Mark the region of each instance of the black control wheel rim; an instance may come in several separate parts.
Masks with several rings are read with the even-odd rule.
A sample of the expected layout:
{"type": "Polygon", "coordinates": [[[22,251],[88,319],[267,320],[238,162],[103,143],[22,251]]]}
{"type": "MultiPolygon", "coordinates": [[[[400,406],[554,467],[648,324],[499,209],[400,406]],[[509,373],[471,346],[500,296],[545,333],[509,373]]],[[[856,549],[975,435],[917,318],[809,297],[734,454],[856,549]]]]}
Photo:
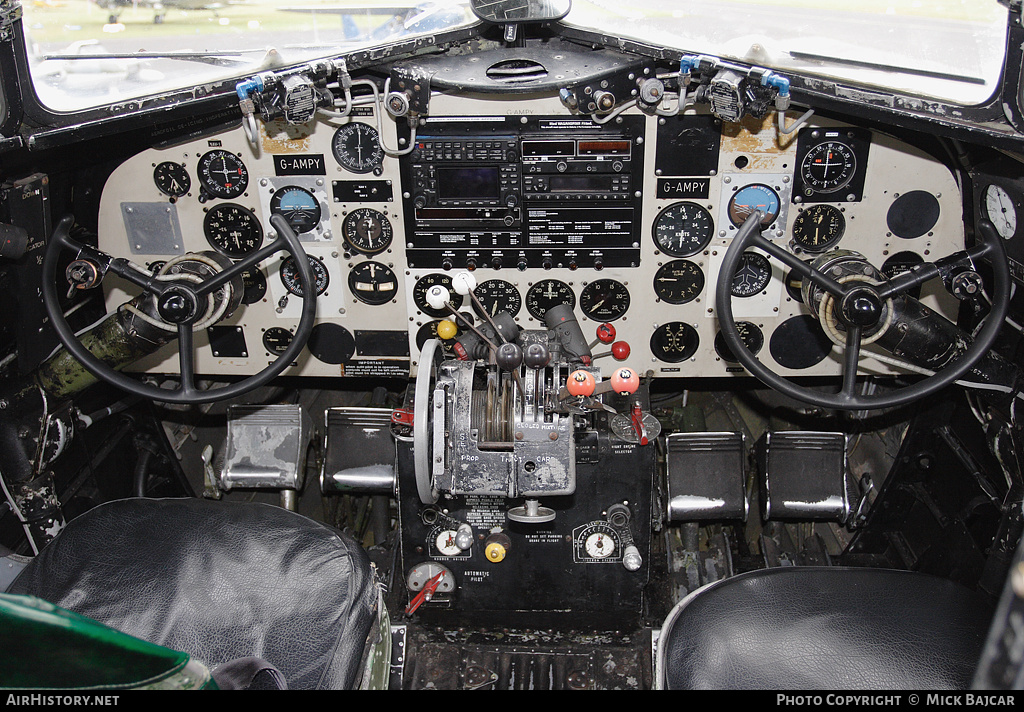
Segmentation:
{"type": "MultiPolygon", "coordinates": [[[[209,403],[238,396],[268,383],[286,369],[297,357],[308,339],[313,327],[316,313],[316,301],[312,269],[297,237],[283,217],[275,215],[270,218],[279,238],[226,269],[200,283],[194,291],[203,298],[260,261],[280,251],[286,251],[295,258],[304,295],[300,319],[291,343],[279,356],[266,367],[252,376],[226,386],[201,390],[196,388],[192,323],[178,324],[178,354],[181,382],[177,388],[165,389],[143,383],[111,367],[92,354],[77,337],[64,317],[57,291],[57,268],[60,252],[65,249],[80,254],[88,249],[68,236],[74,219],[66,216],[58,226],[47,248],[42,267],[42,296],[44,307],[62,345],[96,378],[137,396],[159,402],[186,404],[209,403]]],[[[89,248],[87,252],[108,262],[110,271],[147,291],[157,289],[151,276],[137,271],[125,260],[113,259],[100,251],[89,248]]]]}
{"type": "MultiPolygon", "coordinates": [[[[768,253],[839,300],[845,297],[854,287],[840,284],[763,237],[755,212],[743,225],[729,247],[723,260],[716,286],[716,303],[722,334],[730,349],[744,367],[764,384],[798,401],[824,408],[842,410],[870,410],[901,406],[937,392],[958,380],[972,368],[992,346],[1006,317],[1010,298],[1010,276],[1004,248],[992,225],[986,221],[979,223],[978,244],[965,253],[972,259],[984,259],[991,265],[993,280],[992,308],[971,345],[953,362],[934,374],[914,384],[876,395],[859,395],[855,391],[861,347],[861,328],[856,326],[849,327],[843,357],[842,384],[839,392],[831,394],[800,386],[776,373],[747,350],[737,329],[731,302],[731,278],[745,249],[756,247],[768,253]]],[[[906,292],[940,275],[934,265],[927,262],[912,271],[893,278],[879,287],[878,294],[882,299],[906,292]]]]}

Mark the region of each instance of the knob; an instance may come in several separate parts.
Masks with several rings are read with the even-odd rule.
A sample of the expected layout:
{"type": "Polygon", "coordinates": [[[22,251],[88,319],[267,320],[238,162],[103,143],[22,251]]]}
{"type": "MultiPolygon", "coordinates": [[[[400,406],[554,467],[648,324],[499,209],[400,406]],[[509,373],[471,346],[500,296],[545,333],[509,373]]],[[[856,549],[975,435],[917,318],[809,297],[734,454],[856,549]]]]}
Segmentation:
{"type": "Polygon", "coordinates": [[[540,343],[532,343],[525,349],[524,356],[524,361],[529,368],[534,369],[538,369],[546,367],[550,362],[551,356],[546,346],[540,343]]]}
{"type": "Polygon", "coordinates": [[[429,306],[434,309],[443,309],[450,300],[450,293],[448,289],[440,285],[433,285],[426,291],[426,300],[429,306]]]}
{"type": "Polygon", "coordinates": [[[566,382],[566,388],[569,393],[574,396],[589,396],[593,394],[596,388],[596,380],[593,374],[588,371],[582,370],[576,370],[571,373],[566,382]]]}
{"type": "Polygon", "coordinates": [[[512,208],[519,204],[519,197],[513,193],[509,193],[504,196],[503,201],[507,207],[512,208]]]}
{"type": "Polygon", "coordinates": [[[467,272],[461,272],[453,277],[452,282],[452,287],[456,293],[464,296],[467,295],[475,289],[477,285],[477,280],[473,275],[467,272]]]}
{"type": "Polygon", "coordinates": [[[485,558],[492,563],[500,563],[506,556],[511,546],[511,541],[509,537],[502,533],[493,533],[485,539],[484,546],[485,558]]]}
{"type": "Polygon", "coordinates": [[[604,91],[597,91],[594,95],[594,102],[595,100],[598,112],[609,112],[614,108],[616,100],[614,95],[610,92],[604,91]]]}
{"type": "Polygon", "coordinates": [[[463,523],[458,528],[454,541],[456,547],[463,551],[469,550],[473,543],[473,532],[472,528],[469,524],[463,523]]]}
{"type": "Polygon", "coordinates": [[[629,344],[624,341],[619,341],[612,344],[610,350],[593,356],[593,360],[610,356],[619,361],[625,360],[629,357],[631,350],[629,344]]]}
{"type": "Polygon", "coordinates": [[[515,220],[514,216],[510,215],[506,215],[503,219],[503,223],[507,226],[511,226],[514,224],[515,220]]]}
{"type": "Polygon", "coordinates": [[[415,208],[421,209],[426,207],[427,203],[427,199],[425,195],[421,194],[418,194],[414,197],[413,202],[415,208]]]}
{"type": "Polygon", "coordinates": [[[556,170],[561,173],[565,172],[568,168],[567,162],[563,161],[558,161],[556,164],[556,170]]]}
{"type": "Polygon", "coordinates": [[[639,386],[639,377],[636,371],[630,368],[618,368],[613,373],[610,380],[613,390],[621,395],[630,395],[636,392],[639,386]]]}
{"type": "Polygon", "coordinates": [[[516,344],[512,342],[506,342],[497,349],[495,356],[495,361],[500,368],[507,371],[512,371],[519,368],[523,361],[524,357],[522,349],[516,344]]]}
{"type": "Polygon", "coordinates": [[[449,340],[453,338],[457,335],[458,331],[456,324],[452,321],[447,319],[439,322],[436,328],[436,330],[438,337],[444,340],[449,340]]]}
{"type": "Polygon", "coordinates": [[[636,546],[631,544],[624,549],[622,563],[625,568],[629,571],[635,571],[639,570],[642,564],[642,558],[636,546]]]}

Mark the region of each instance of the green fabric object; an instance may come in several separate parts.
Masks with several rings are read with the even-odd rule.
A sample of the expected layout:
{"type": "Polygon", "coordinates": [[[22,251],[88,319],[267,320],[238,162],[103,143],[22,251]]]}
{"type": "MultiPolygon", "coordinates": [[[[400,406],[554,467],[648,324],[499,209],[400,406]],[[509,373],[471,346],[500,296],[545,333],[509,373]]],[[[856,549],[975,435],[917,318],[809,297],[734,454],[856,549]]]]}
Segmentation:
{"type": "Polygon", "coordinates": [[[0,594],[0,688],[21,689],[217,689],[209,670],[186,653],[172,650],[128,635],[32,596],[0,594]]]}

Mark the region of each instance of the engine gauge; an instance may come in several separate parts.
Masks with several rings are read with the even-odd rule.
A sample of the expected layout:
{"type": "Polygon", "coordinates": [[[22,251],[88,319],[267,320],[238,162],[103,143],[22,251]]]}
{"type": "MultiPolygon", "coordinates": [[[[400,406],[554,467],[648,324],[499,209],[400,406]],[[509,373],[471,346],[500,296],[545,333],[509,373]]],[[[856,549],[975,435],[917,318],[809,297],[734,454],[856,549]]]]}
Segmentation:
{"type": "Polygon", "coordinates": [[[293,336],[292,332],[282,327],[272,327],[263,332],[262,341],[264,347],[267,352],[276,355],[282,354],[292,342],[293,336]]]}
{"type": "Polygon", "coordinates": [[[630,294],[625,285],[613,279],[600,279],[586,285],[580,295],[580,307],[585,316],[598,321],[607,322],[615,320],[623,316],[629,308],[630,302],[630,294]]]}
{"type": "Polygon", "coordinates": [[[366,124],[359,122],[353,122],[339,128],[334,134],[331,145],[333,154],[339,165],[352,172],[362,174],[373,172],[379,172],[384,156],[384,152],[379,140],[379,135],[376,129],[366,124]]]}
{"type": "MultiPolygon", "coordinates": [[[[735,325],[743,343],[751,354],[756,355],[764,345],[764,335],[760,328],[751,322],[739,321],[735,325]]],[[[715,351],[725,361],[734,363],[739,361],[729,347],[721,331],[719,331],[714,342],[715,351]]]]}
{"type": "Polygon", "coordinates": [[[512,284],[504,280],[492,279],[481,283],[474,290],[475,295],[487,313],[491,316],[503,311],[514,317],[518,314],[522,306],[522,298],[517,288],[512,284]]]}
{"type": "Polygon", "coordinates": [[[349,272],[348,283],[353,296],[360,301],[372,305],[382,305],[395,298],[398,290],[398,280],[394,272],[386,266],[377,262],[368,261],[357,265],[349,272]]]}
{"type": "Polygon", "coordinates": [[[656,273],[653,284],[655,293],[662,301],[672,304],[685,304],[695,299],[703,291],[705,284],[705,275],[698,265],[688,260],[674,260],[663,265],[656,273]]]}
{"type": "Polygon", "coordinates": [[[297,186],[286,186],[275,191],[270,201],[270,213],[282,215],[297,235],[309,232],[319,225],[322,215],[322,210],[319,201],[315,195],[307,189],[297,186]]]}
{"type": "Polygon", "coordinates": [[[243,194],[248,186],[248,172],[244,163],[237,155],[222,149],[217,149],[204,154],[200,159],[198,165],[198,175],[201,186],[208,194],[216,198],[232,199],[243,194]]]}
{"type": "Polygon", "coordinates": [[[781,202],[778,193],[768,185],[755,183],[739,188],[733,195],[728,204],[728,215],[734,226],[740,227],[754,211],[760,211],[763,215],[760,221],[762,229],[767,227],[774,223],[778,216],[781,208],[781,202]]]}
{"type": "MultiPolygon", "coordinates": [[[[289,255],[282,262],[280,269],[280,275],[282,282],[289,293],[300,297],[304,297],[302,286],[300,282],[298,270],[294,257],[289,255]]],[[[308,259],[313,271],[316,297],[322,295],[329,286],[329,275],[325,266],[321,260],[309,254],[308,259]]]]}
{"type": "Polygon", "coordinates": [[[420,278],[413,287],[413,299],[416,306],[423,313],[433,317],[440,318],[450,316],[450,312],[446,309],[434,309],[427,303],[427,293],[430,288],[436,285],[446,288],[450,294],[449,303],[457,309],[462,305],[463,296],[455,292],[452,287],[452,279],[450,275],[439,273],[432,273],[420,278]]]}
{"type": "Polygon", "coordinates": [[[984,190],[984,206],[986,214],[1000,236],[1007,240],[1013,237],[1017,229],[1017,216],[1016,207],[1013,200],[1005,189],[997,185],[991,184],[984,190]]]}
{"type": "Polygon", "coordinates": [[[204,217],[203,226],[206,239],[216,250],[231,258],[240,258],[258,249],[263,241],[263,229],[256,215],[249,209],[233,203],[222,203],[211,208],[204,217]]]}
{"type": "Polygon", "coordinates": [[[846,222],[842,212],[834,206],[825,204],[820,204],[809,207],[798,215],[794,221],[793,228],[793,237],[795,242],[807,252],[823,252],[839,242],[845,231],[846,222]]]}
{"type": "Polygon", "coordinates": [[[252,304],[260,301],[266,295],[267,289],[267,282],[261,270],[256,266],[245,271],[241,276],[243,284],[243,289],[242,304],[252,304]]]}
{"type": "Polygon", "coordinates": [[[856,172],[857,162],[853,148],[842,142],[832,140],[817,144],[808,151],[803,160],[800,169],[804,184],[818,193],[834,193],[849,184],[856,172]]]}
{"type": "Polygon", "coordinates": [[[659,213],[654,222],[653,233],[655,243],[662,252],[675,257],[685,257],[693,255],[702,250],[709,244],[713,236],[714,222],[710,213],[700,205],[690,202],[680,202],[668,206],[659,213]]]}
{"type": "Polygon", "coordinates": [[[527,292],[525,302],[528,311],[535,319],[542,320],[549,309],[561,304],[566,304],[572,308],[576,307],[576,297],[571,287],[562,281],[551,279],[547,279],[532,285],[527,292]]]}
{"type": "Polygon", "coordinates": [[[739,264],[732,281],[731,294],[737,297],[751,297],[763,291],[771,279],[772,270],[767,258],[757,253],[746,252],[741,255],[739,264]]]}
{"type": "Polygon", "coordinates": [[[153,177],[154,183],[161,192],[173,198],[180,197],[188,193],[191,187],[191,178],[185,166],[181,164],[169,161],[160,163],[154,167],[153,177]]]}
{"type": "Polygon", "coordinates": [[[691,325],[681,322],[671,322],[660,326],[652,334],[650,342],[651,353],[660,360],[671,363],[677,363],[692,357],[698,349],[700,340],[697,332],[691,325]]]}
{"type": "Polygon", "coordinates": [[[390,245],[393,238],[393,228],[387,217],[378,211],[370,208],[360,208],[349,213],[344,219],[342,229],[344,237],[353,248],[359,252],[370,255],[380,253],[390,245]]]}

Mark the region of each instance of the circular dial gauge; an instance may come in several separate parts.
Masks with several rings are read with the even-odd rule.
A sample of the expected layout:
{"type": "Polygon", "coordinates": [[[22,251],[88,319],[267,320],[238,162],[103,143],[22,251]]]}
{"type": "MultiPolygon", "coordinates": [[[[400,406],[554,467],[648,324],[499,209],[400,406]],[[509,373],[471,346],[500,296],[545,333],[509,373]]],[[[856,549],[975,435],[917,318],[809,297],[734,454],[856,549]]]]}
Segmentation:
{"type": "MultiPolygon", "coordinates": [[[[280,269],[281,280],[288,292],[299,297],[304,297],[295,258],[289,255],[282,262],[280,269]]],[[[311,255],[307,255],[312,268],[314,277],[316,296],[322,295],[326,290],[329,284],[329,275],[325,266],[321,260],[311,255]]]]}
{"type": "MultiPolygon", "coordinates": [[[[735,326],[745,346],[753,355],[757,355],[764,343],[763,333],[759,327],[752,323],[744,321],[738,321],[735,326]]],[[[738,360],[725,341],[723,334],[720,330],[714,341],[714,349],[724,361],[736,363],[738,360]]]]}
{"type": "Polygon", "coordinates": [[[754,211],[760,211],[763,215],[760,221],[762,228],[770,226],[777,219],[781,206],[779,195],[775,190],[765,184],[750,184],[737,190],[729,201],[728,210],[729,217],[734,226],[740,227],[754,211]]]}
{"type": "Polygon", "coordinates": [[[662,301],[672,304],[684,304],[693,300],[703,291],[705,284],[705,277],[700,267],[696,264],[688,260],[674,260],[663,265],[656,273],[653,284],[655,292],[662,301]]]}
{"type": "Polygon", "coordinates": [[[772,270],[767,258],[757,253],[746,252],[740,257],[740,262],[732,281],[731,293],[738,297],[751,297],[761,292],[768,284],[771,278],[772,270]]]}
{"type": "Polygon", "coordinates": [[[830,193],[840,190],[850,182],[856,172],[857,162],[852,148],[847,144],[837,141],[826,141],[811,148],[805,156],[801,165],[801,177],[806,186],[819,193],[830,193]]]}
{"type": "Polygon", "coordinates": [[[275,191],[270,201],[270,209],[271,213],[280,215],[285,218],[291,228],[298,234],[309,232],[319,225],[322,215],[322,211],[319,201],[313,193],[306,189],[298,186],[287,186],[275,191]]]}
{"type": "Polygon", "coordinates": [[[267,289],[267,282],[261,270],[256,266],[245,271],[241,276],[243,283],[243,291],[242,304],[252,304],[258,302],[265,296],[267,289]]]}
{"type": "Polygon", "coordinates": [[[267,352],[276,355],[282,354],[292,342],[293,336],[292,332],[282,327],[271,327],[264,332],[262,339],[263,346],[267,352]]]}
{"type": "Polygon", "coordinates": [[[846,224],[844,216],[839,209],[831,205],[821,204],[809,207],[798,215],[794,221],[793,228],[793,237],[795,242],[808,252],[822,252],[839,242],[844,233],[846,224]]]}
{"type": "Polygon", "coordinates": [[[379,135],[376,129],[366,124],[359,122],[354,122],[338,128],[333,137],[331,146],[334,157],[341,166],[354,173],[366,174],[380,169],[384,156],[384,152],[379,141],[379,135]]]}
{"type": "Polygon", "coordinates": [[[690,202],[679,202],[671,205],[662,210],[654,221],[653,232],[655,243],[662,252],[675,257],[687,257],[703,250],[709,243],[713,237],[714,224],[711,214],[700,205],[690,202]]]}
{"type": "Polygon", "coordinates": [[[207,240],[216,250],[229,257],[240,258],[258,249],[263,243],[263,231],[259,220],[251,210],[233,203],[223,203],[211,208],[204,217],[203,228],[207,240]]]}
{"type": "Polygon", "coordinates": [[[572,288],[567,284],[559,280],[547,279],[532,285],[527,292],[525,301],[528,312],[536,319],[543,320],[544,316],[549,309],[560,304],[565,304],[575,309],[576,298],[572,288]]]}
{"type": "Polygon", "coordinates": [[[481,283],[474,289],[474,293],[487,313],[491,316],[503,311],[514,317],[518,314],[522,306],[522,298],[517,288],[512,284],[504,280],[492,279],[481,283]]]}
{"type": "Polygon", "coordinates": [[[248,183],[248,172],[244,162],[236,155],[226,150],[218,149],[205,154],[199,159],[198,174],[200,183],[204,190],[214,197],[227,199],[239,197],[246,190],[248,183]]]}
{"type": "Polygon", "coordinates": [[[455,543],[457,532],[453,530],[443,530],[436,535],[434,542],[439,554],[443,556],[457,556],[463,552],[455,543]]]}
{"type": "Polygon", "coordinates": [[[371,208],[360,208],[349,213],[344,220],[342,228],[344,237],[355,250],[365,254],[376,254],[386,249],[391,243],[393,236],[393,227],[385,215],[371,208]]]}
{"type": "Polygon", "coordinates": [[[163,162],[155,166],[153,174],[154,183],[161,192],[173,198],[179,197],[187,194],[191,187],[191,179],[185,166],[174,162],[163,162]]]}
{"type": "Polygon", "coordinates": [[[369,261],[357,265],[349,272],[348,281],[350,290],[355,298],[367,304],[378,305],[386,303],[396,296],[398,289],[398,280],[394,272],[386,266],[380,263],[369,261]]]}
{"type": "Polygon", "coordinates": [[[603,522],[592,522],[581,531],[577,536],[575,544],[575,559],[580,560],[592,559],[597,560],[609,559],[619,553],[621,545],[619,535],[612,526],[603,522]]]}
{"type": "Polygon", "coordinates": [[[580,295],[580,308],[586,317],[599,321],[606,322],[615,320],[623,316],[628,309],[630,302],[630,295],[628,289],[621,283],[613,279],[600,279],[586,285],[580,295]]]}
{"type": "Polygon", "coordinates": [[[984,206],[987,217],[993,224],[998,234],[1005,239],[1010,239],[1015,234],[1017,227],[1017,217],[1016,208],[1012,199],[1005,189],[994,184],[987,187],[984,194],[984,206]]]}
{"type": "Polygon", "coordinates": [[[455,292],[452,287],[452,279],[450,275],[439,273],[432,273],[420,278],[413,287],[413,299],[416,306],[423,313],[433,317],[440,318],[450,316],[450,312],[446,309],[433,309],[426,300],[427,291],[437,284],[447,289],[450,294],[449,303],[457,309],[462,305],[463,296],[455,292]]]}
{"type": "Polygon", "coordinates": [[[659,326],[652,335],[650,342],[651,351],[655,357],[662,361],[673,363],[681,362],[691,357],[696,353],[700,340],[697,331],[691,326],[682,322],[672,322],[659,326]]]}
{"type": "Polygon", "coordinates": [[[610,556],[616,552],[616,541],[606,532],[599,531],[590,534],[586,539],[584,543],[584,548],[587,555],[596,559],[602,559],[610,556]]]}

